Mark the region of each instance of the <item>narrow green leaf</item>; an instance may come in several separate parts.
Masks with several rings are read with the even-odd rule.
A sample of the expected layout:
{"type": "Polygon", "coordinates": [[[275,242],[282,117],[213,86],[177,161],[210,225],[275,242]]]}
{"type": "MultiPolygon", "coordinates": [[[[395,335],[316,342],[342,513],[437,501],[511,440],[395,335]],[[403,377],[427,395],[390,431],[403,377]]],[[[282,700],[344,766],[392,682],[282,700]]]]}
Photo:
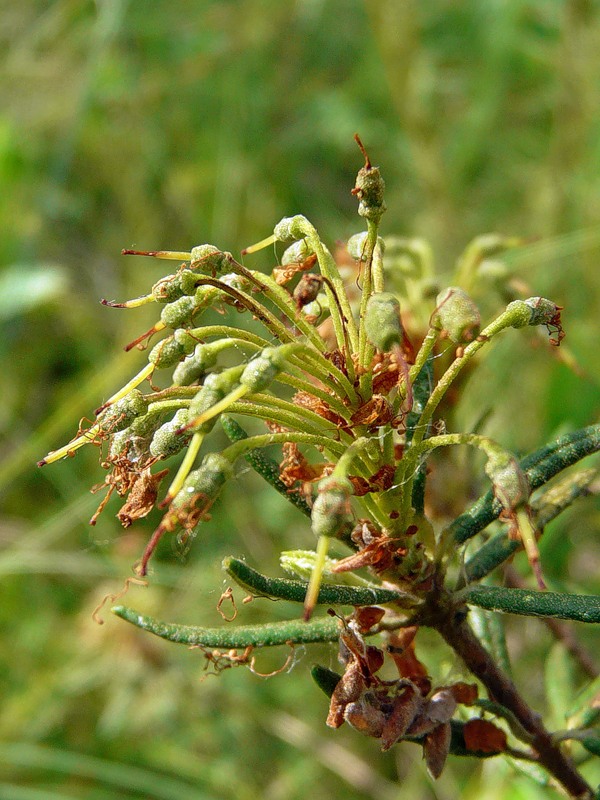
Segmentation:
{"type": "MultiPolygon", "coordinates": [[[[251,568],[243,561],[230,556],[224,559],[222,563],[224,569],[240,586],[253,595],[273,599],[281,599],[304,604],[308,583],[302,581],[280,578],[272,578],[264,575],[251,568]]],[[[415,599],[411,595],[388,589],[372,587],[326,584],[322,584],[316,602],[322,605],[352,605],[356,606],[375,605],[394,602],[405,607],[414,607],[415,599]]]]}
{"type": "MultiPolygon", "coordinates": [[[[532,491],[543,485],[561,471],[587,456],[600,450],[600,424],[595,424],[561,437],[555,442],[525,457],[520,463],[521,468],[525,471],[532,491]]],[[[469,509],[454,520],[448,529],[458,544],[464,543],[483,529],[499,516],[502,506],[490,490],[484,495],[469,509]]]]}
{"type": "Polygon", "coordinates": [[[505,638],[503,626],[503,622],[500,616],[486,610],[475,607],[471,608],[470,621],[475,633],[492,657],[500,667],[507,675],[511,676],[512,671],[505,638]]]}
{"type": "Polygon", "coordinates": [[[522,548],[521,541],[511,540],[505,532],[501,531],[493,536],[479,548],[473,556],[466,561],[464,570],[467,583],[476,582],[486,576],[515,553],[522,548]]]}
{"type": "MultiPolygon", "coordinates": [[[[310,518],[311,510],[301,495],[296,492],[290,492],[287,486],[279,479],[280,471],[279,466],[276,461],[268,456],[261,450],[255,449],[245,453],[244,458],[261,477],[274,488],[288,501],[310,518]]],[[[230,415],[221,415],[220,421],[225,433],[232,442],[240,441],[249,437],[246,432],[230,415]]]]}
{"type": "MultiPolygon", "coordinates": [[[[413,406],[406,418],[406,442],[409,446],[414,434],[415,428],[431,394],[434,382],[433,367],[433,355],[430,355],[415,380],[412,387],[413,391],[413,406]]],[[[427,467],[424,461],[419,467],[413,482],[412,497],[411,502],[416,514],[422,514],[424,509],[427,467]]],[[[428,430],[425,438],[428,438],[431,423],[428,423],[428,430]]]]}
{"type": "Polygon", "coordinates": [[[520,615],[549,617],[594,623],[600,622],[600,595],[577,595],[565,593],[547,592],[499,587],[477,586],[470,586],[460,593],[466,603],[490,610],[520,615]]]}
{"type": "Polygon", "coordinates": [[[237,626],[229,626],[217,628],[206,628],[168,623],[160,621],[123,606],[116,606],[111,609],[114,614],[140,628],[148,631],[164,639],[177,643],[223,649],[240,649],[248,646],[265,647],[291,643],[295,644],[337,641],[339,634],[339,621],[331,616],[305,622],[301,620],[293,620],[259,625],[237,626]]]}

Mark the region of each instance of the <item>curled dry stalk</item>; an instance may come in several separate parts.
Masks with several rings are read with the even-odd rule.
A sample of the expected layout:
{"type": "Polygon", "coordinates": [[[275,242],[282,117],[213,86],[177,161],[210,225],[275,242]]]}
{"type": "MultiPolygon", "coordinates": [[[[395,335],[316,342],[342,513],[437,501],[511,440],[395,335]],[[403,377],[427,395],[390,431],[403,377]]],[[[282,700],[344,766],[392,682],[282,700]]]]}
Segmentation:
{"type": "MultiPolygon", "coordinates": [[[[94,423],[39,463],[50,464],[90,443],[100,449],[107,493],[126,499],[118,517],[125,527],[158,508],[163,515],[134,569],[139,578],[149,575],[151,559],[166,536],[190,541],[243,460],[308,518],[316,540],[315,551],[297,550],[282,553],[281,564],[291,577],[269,577],[234,557],[223,560],[226,573],[251,596],[285,599],[304,609],[287,622],[208,629],[160,622],[121,605],[113,608],[115,615],[168,640],[201,648],[212,666],[251,664],[251,650],[268,646],[337,641],[342,674],[316,665],[312,676],[331,699],[327,724],[335,729],[346,722],[361,733],[379,739],[384,751],[404,740],[419,742],[431,775],[440,776],[449,754],[482,758],[500,756],[534,763],[571,797],[592,797],[592,791],[561,743],[569,736],[553,737],[501,669],[492,644],[472,631],[468,609],[600,622],[600,598],[547,591],[537,542],[545,524],[593,487],[595,470],[566,475],[556,487],[544,490],[551,478],[600,448],[600,425],[568,434],[522,460],[482,433],[453,431],[451,389],[456,392],[495,338],[532,326],[546,328],[554,347],[564,338],[559,305],[543,297],[516,298],[503,309],[477,269],[485,257],[517,245],[519,240],[490,235],[475,240],[460,260],[455,283],[431,298],[436,279],[430,250],[423,242],[389,237],[389,250],[378,229],[385,209],[383,178],[360,144],[365,160],[353,188],[366,229],[347,240],[345,254],[334,257],[310,221],[299,215],[279,221],[270,237],[242,252],[245,263],[207,243],[185,251],[123,252],[179,261],[178,269],[154,285],[148,295],[127,302],[102,302],[121,309],[157,303],[159,320],[126,348],[145,348],[151,336],[164,336],[149,350],[147,366],[99,407],[94,423]],[[457,445],[481,452],[489,491],[447,525],[436,511],[445,499],[426,489],[431,453],[450,459],[457,445]],[[472,682],[437,685],[416,650],[420,627],[433,627],[460,658],[472,682]],[[490,576],[518,550],[524,550],[537,588],[507,588],[490,583],[490,576]],[[253,254],[272,243],[289,243],[270,275],[250,268],[253,254]],[[202,325],[199,318],[207,308],[237,309],[236,324],[202,325]],[[462,559],[462,547],[496,520],[497,532],[462,559]],[[211,432],[218,421],[232,443],[220,450],[210,450],[211,432]],[[465,288],[497,311],[482,328],[480,308],[465,288]],[[169,387],[155,390],[150,381],[158,370],[172,374],[169,387]],[[328,553],[334,539],[350,551],[335,560],[328,553]],[[261,324],[260,334],[244,329],[243,321],[251,317],[261,324]],[[396,679],[380,677],[385,661],[399,673],[396,679]],[[164,488],[170,458],[181,457],[164,488]],[[264,452],[273,445],[281,449],[278,461],[264,452]]],[[[600,749],[600,735],[580,733],[593,727],[599,713],[592,702],[573,716],[573,734],[592,754],[600,749]]]]}

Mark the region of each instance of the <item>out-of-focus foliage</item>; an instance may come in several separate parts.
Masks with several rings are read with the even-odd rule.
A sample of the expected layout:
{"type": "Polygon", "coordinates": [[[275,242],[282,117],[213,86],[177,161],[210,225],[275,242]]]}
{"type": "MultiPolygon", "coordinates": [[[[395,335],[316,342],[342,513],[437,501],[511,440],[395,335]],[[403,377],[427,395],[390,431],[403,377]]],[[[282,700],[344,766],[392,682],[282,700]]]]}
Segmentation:
{"type": "MultiPolygon", "coordinates": [[[[125,314],[99,306],[99,297],[121,300],[144,292],[163,272],[160,264],[119,258],[121,247],[185,249],[206,241],[233,252],[268,234],[283,215],[304,212],[331,241],[358,229],[350,187],[361,159],[351,136],[357,130],[386,178],[388,209],[382,232],[426,237],[448,271],[469,238],[491,230],[526,238],[509,257],[521,281],[565,306],[563,364],[511,340],[502,343],[470,387],[463,413],[472,428],[481,423],[507,447],[532,449],[563,430],[593,421],[598,409],[597,312],[600,302],[600,8],[590,0],[491,3],[339,0],[172,2],[6,0],[0,9],[0,357],[2,361],[0,569],[1,623],[0,796],[8,798],[216,797],[325,798],[351,791],[355,797],[394,798],[401,796],[495,798],[520,789],[510,769],[497,762],[492,782],[454,761],[433,792],[418,769],[410,769],[411,748],[396,748],[383,756],[373,744],[324,728],[325,703],[307,675],[312,660],[299,653],[293,672],[267,681],[240,669],[202,681],[203,658],[149,639],[114,619],[96,627],[90,613],[105,593],[118,590],[143,545],[144,531],[127,534],[107,514],[94,530],[86,524],[100,498],[87,493],[97,474],[96,452],[83,452],[48,471],[35,471],[34,462],[72,432],[72,420],[91,411],[143,362],[118,348],[154,322],[143,309],[125,314]]],[[[156,566],[150,590],[134,588],[136,607],[181,622],[218,625],[216,604],[223,585],[219,562],[228,553],[251,553],[265,569],[283,547],[312,546],[300,520],[257,484],[254,495],[228,494],[190,555],[175,552],[156,566]]],[[[559,582],[568,564],[588,590],[598,591],[598,508],[589,507],[550,527],[542,544],[548,575],[559,582]]],[[[519,654],[517,679],[536,707],[543,705],[539,677],[528,672],[528,659],[548,648],[549,636],[537,623],[512,623],[511,644],[519,654]]],[[[257,622],[287,612],[257,602],[240,613],[257,622]]],[[[286,659],[283,653],[262,657],[257,668],[268,672],[286,659]]],[[[440,662],[439,676],[456,675],[460,665],[440,662]]],[[[323,651],[321,661],[335,667],[335,653],[323,651]]]]}

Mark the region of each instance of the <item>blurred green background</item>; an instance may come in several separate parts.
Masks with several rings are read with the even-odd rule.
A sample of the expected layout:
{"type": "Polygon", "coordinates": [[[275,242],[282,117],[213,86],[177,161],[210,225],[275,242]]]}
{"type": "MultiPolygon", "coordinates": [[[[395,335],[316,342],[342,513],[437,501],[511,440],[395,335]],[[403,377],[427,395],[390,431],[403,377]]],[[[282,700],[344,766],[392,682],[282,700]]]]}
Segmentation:
{"type": "MultiPolygon", "coordinates": [[[[170,266],[158,261],[120,258],[121,247],[186,250],[207,240],[234,253],[269,234],[281,216],[305,212],[329,243],[361,229],[350,190],[362,160],[352,137],[358,131],[386,179],[388,209],[381,232],[423,236],[433,244],[440,269],[447,272],[472,236],[491,231],[524,236],[529,244],[509,257],[517,273],[533,290],[565,306],[565,353],[578,364],[575,372],[530,337],[506,336],[469,391],[466,420],[493,408],[490,431],[507,445],[524,451],[565,430],[594,421],[598,408],[598,312],[600,302],[600,5],[592,0],[464,2],[393,0],[215,0],[96,0],[4,0],[0,7],[0,357],[2,361],[0,568],[0,796],[5,800],[185,798],[457,798],[546,797],[502,762],[469,765],[454,758],[435,786],[426,776],[418,748],[407,744],[382,755],[376,743],[346,729],[333,732],[324,726],[327,703],[307,674],[315,658],[335,668],[335,652],[297,653],[292,673],[265,680],[241,668],[204,680],[202,655],[156,640],[106,615],[101,628],[90,613],[106,593],[119,591],[157,518],[123,532],[110,507],[94,529],[86,524],[100,498],[88,489],[103,478],[94,447],[52,467],[36,470],[35,461],[72,437],[81,419],[142,366],[145,357],[120,348],[155,321],[152,310],[120,311],[101,307],[100,297],[121,300],[143,294],[170,266]]],[[[242,474],[188,554],[164,547],[149,589],[132,588],[125,602],[168,620],[217,626],[216,601],[225,584],[218,564],[224,555],[244,555],[267,571],[276,571],[278,549],[313,545],[304,521],[242,474]]],[[[544,546],[547,573],[566,588],[599,591],[598,506],[592,503],[551,528],[544,546]]],[[[538,664],[552,640],[539,623],[520,621],[509,628],[519,683],[541,711],[545,705],[538,664]]],[[[295,610],[262,600],[241,609],[245,621],[282,618],[295,610]]],[[[439,676],[460,675],[460,667],[431,640],[439,676]]],[[[283,663],[286,652],[261,655],[256,669],[267,671],[283,663]]],[[[269,251],[254,262],[274,266],[269,251]]]]}

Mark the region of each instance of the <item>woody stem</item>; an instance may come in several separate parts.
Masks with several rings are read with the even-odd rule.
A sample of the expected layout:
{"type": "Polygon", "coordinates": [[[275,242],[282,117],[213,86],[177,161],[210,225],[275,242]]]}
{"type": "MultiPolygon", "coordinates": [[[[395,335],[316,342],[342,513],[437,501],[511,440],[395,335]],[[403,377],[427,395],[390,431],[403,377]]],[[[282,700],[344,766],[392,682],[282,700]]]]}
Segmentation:
{"type": "Polygon", "coordinates": [[[513,683],[499,667],[474,634],[465,617],[462,609],[454,609],[449,613],[444,613],[442,618],[432,619],[428,621],[462,659],[468,668],[485,686],[491,698],[510,710],[531,737],[530,744],[538,756],[538,763],[544,767],[566,791],[570,797],[589,800],[593,797],[593,790],[577,771],[574,765],[555,742],[542,723],[540,715],[535,713],[527,704],[513,683]]]}

